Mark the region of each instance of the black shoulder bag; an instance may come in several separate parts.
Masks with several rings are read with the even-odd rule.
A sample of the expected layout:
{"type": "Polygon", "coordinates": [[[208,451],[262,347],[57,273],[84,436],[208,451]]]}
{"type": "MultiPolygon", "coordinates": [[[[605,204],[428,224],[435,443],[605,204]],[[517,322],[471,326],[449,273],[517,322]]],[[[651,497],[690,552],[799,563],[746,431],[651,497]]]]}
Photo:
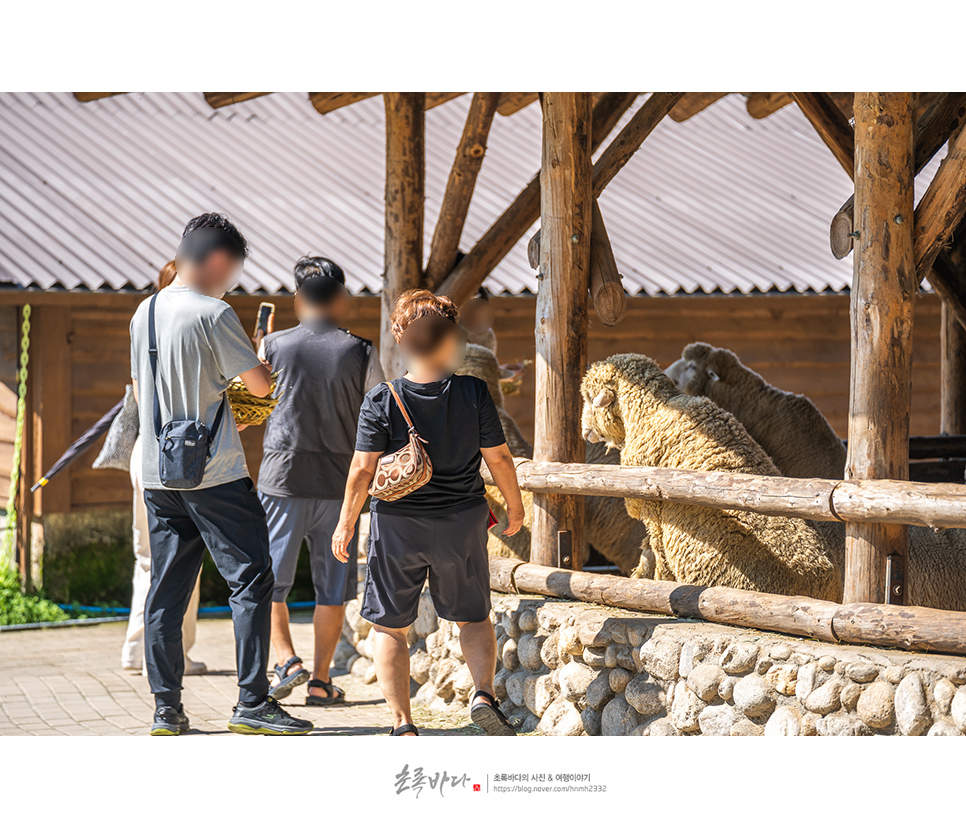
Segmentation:
{"type": "Polygon", "coordinates": [[[159,470],[160,480],[164,487],[172,489],[193,489],[199,486],[203,479],[212,441],[216,437],[224,415],[225,403],[224,397],[210,429],[200,420],[173,420],[162,427],[159,395],[158,358],[155,318],[156,293],[149,303],[149,355],[153,379],[154,394],[153,407],[155,431],[159,442],[159,470]]]}

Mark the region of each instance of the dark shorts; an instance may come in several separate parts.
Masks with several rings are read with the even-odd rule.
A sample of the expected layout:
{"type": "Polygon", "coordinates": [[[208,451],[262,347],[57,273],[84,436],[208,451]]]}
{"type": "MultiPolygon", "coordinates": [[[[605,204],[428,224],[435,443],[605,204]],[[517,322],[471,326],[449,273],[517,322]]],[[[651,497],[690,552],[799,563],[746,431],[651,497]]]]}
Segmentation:
{"type": "Polygon", "coordinates": [[[357,597],[357,581],[358,525],[349,547],[349,560],[345,564],[336,559],[331,550],[331,538],[338,522],[342,503],[342,499],[325,499],[280,497],[259,493],[259,497],[266,513],[269,533],[269,544],[275,581],[272,602],[285,602],[294,583],[297,564],[303,541],[307,543],[316,605],[339,606],[357,597]]]}
{"type": "Polygon", "coordinates": [[[388,628],[403,628],[415,622],[421,592],[428,576],[431,595],[437,614],[444,619],[457,622],[477,622],[487,619],[490,611],[490,595],[487,538],[488,506],[484,503],[440,517],[401,516],[372,512],[362,616],[371,622],[388,628]]]}

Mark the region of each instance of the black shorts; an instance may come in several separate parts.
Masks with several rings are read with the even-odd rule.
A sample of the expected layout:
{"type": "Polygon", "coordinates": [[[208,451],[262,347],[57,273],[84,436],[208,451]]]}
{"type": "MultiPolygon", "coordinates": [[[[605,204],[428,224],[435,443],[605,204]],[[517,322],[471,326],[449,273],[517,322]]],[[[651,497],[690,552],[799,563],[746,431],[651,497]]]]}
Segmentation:
{"type": "Polygon", "coordinates": [[[373,510],[371,517],[367,570],[361,615],[368,621],[389,628],[405,628],[416,620],[421,591],[428,576],[431,595],[438,616],[454,622],[477,622],[487,619],[490,611],[490,596],[487,540],[488,506],[484,503],[440,517],[422,517],[385,514],[373,510]]]}

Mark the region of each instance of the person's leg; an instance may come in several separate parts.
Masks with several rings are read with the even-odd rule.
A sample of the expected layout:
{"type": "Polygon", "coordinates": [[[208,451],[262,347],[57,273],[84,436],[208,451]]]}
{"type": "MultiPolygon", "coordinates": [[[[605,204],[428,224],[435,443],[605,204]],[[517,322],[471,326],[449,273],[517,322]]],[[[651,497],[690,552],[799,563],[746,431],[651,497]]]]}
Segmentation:
{"type": "Polygon", "coordinates": [[[365,588],[361,615],[372,623],[374,631],[374,664],[380,688],[392,712],[394,729],[411,722],[410,699],[410,666],[407,633],[418,612],[419,599],[427,574],[427,554],[433,544],[434,520],[418,517],[386,515],[372,512],[365,588]]]}
{"type": "Polygon", "coordinates": [[[198,527],[218,570],[227,582],[231,591],[229,602],[231,608],[235,635],[237,669],[241,705],[256,706],[264,702],[268,695],[269,685],[266,669],[268,661],[271,623],[271,600],[274,583],[269,553],[267,529],[264,510],[248,478],[213,487],[182,493],[191,518],[198,527]]]}
{"type": "Polygon", "coordinates": [[[200,570],[188,603],[182,627],[182,632],[185,660],[185,675],[201,675],[207,672],[207,665],[200,661],[195,661],[190,658],[189,654],[195,643],[196,639],[198,613],[200,602],[200,570]]]}
{"type": "Polygon", "coordinates": [[[166,490],[145,490],[145,500],[149,521],[151,552],[151,586],[145,605],[145,661],[150,687],[159,706],[180,707],[184,659],[182,624],[189,598],[199,572],[205,546],[197,528],[185,510],[182,493],[166,490]]]}
{"type": "MultiPolygon", "coordinates": [[[[277,667],[283,667],[297,655],[290,629],[290,619],[286,601],[293,585],[300,551],[306,530],[306,506],[309,502],[305,499],[272,496],[259,492],[259,499],[265,511],[269,537],[269,548],[274,579],[271,610],[271,640],[277,667]]],[[[303,663],[299,660],[289,666],[286,678],[303,670],[303,663]]],[[[271,674],[272,691],[282,680],[277,671],[271,674]]],[[[286,687],[278,697],[288,697],[293,687],[286,687]]],[[[307,680],[307,671],[294,685],[299,685],[307,680]]]]}
{"type": "Polygon", "coordinates": [[[476,691],[494,695],[494,680],[497,656],[497,644],[494,626],[489,618],[476,622],[458,622],[460,630],[459,638],[464,660],[473,679],[476,691]]]}
{"type": "Polygon", "coordinates": [[[141,465],[140,443],[138,441],[132,454],[130,473],[133,492],[133,508],[132,541],[135,559],[129,620],[122,651],[122,667],[127,670],[141,672],[144,656],[144,619],[145,605],[151,582],[151,562],[148,518],[140,479],[141,465]]]}
{"type": "MultiPolygon", "coordinates": [[[[337,525],[341,508],[341,499],[320,499],[313,502],[312,522],[306,534],[310,557],[316,605],[313,617],[314,632],[313,681],[331,683],[330,667],[341,633],[344,620],[345,603],[356,598],[358,582],[358,524],[354,538],[348,545],[349,559],[345,564],[335,558],[331,549],[331,539],[337,525]]],[[[333,693],[323,687],[313,687],[310,682],[308,696],[325,699],[342,697],[341,689],[333,693]]]]}
{"type": "Polygon", "coordinates": [[[374,664],[381,691],[392,713],[394,729],[406,724],[411,724],[410,683],[410,657],[407,637],[408,626],[400,628],[388,628],[378,625],[372,625],[376,635],[374,642],[374,664]]]}

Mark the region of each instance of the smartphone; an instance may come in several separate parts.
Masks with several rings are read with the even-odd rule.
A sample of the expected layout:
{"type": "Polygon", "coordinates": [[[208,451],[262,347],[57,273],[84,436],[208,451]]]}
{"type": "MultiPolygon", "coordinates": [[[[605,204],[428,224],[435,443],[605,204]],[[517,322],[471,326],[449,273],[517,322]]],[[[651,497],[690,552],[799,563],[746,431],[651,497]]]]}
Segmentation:
{"type": "Polygon", "coordinates": [[[262,302],[259,306],[256,321],[254,336],[256,340],[268,334],[271,318],[275,311],[275,304],[267,302],[262,302]]]}

